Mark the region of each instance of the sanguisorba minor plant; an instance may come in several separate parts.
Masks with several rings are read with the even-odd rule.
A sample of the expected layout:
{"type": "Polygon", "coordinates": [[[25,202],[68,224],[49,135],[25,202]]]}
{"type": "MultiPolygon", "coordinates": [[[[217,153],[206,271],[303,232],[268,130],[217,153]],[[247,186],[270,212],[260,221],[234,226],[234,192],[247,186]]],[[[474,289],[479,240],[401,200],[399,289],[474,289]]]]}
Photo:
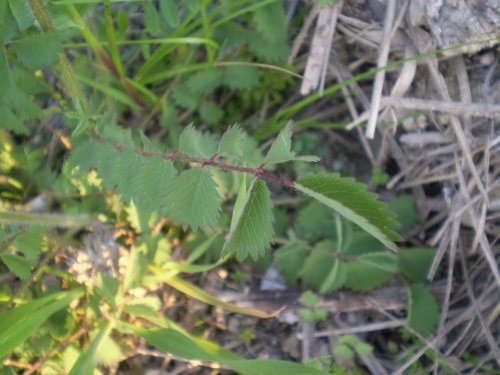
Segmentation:
{"type": "MultiPolygon", "coordinates": [[[[110,0],[102,3],[103,16],[97,20],[96,34],[81,16],[89,6],[63,0],[54,2],[9,0],[0,2],[0,113],[1,171],[6,177],[0,203],[0,257],[2,264],[0,279],[0,360],[11,373],[15,366],[26,367],[29,374],[39,370],[91,375],[98,364],[111,366],[133,354],[139,337],[151,345],[180,358],[219,363],[238,372],[272,374],[321,374],[320,370],[285,361],[245,360],[209,341],[193,336],[161,313],[161,299],[151,291],[162,282],[194,298],[232,311],[266,318],[270,314],[223,303],[178,275],[202,272],[220,265],[231,257],[256,259],[268,253],[273,240],[273,213],[270,186],[281,186],[291,194],[300,194],[327,207],[377,240],[385,250],[365,257],[364,262],[385,269],[394,269],[398,225],[393,213],[358,181],[332,173],[308,174],[294,178],[276,173],[281,163],[318,161],[315,156],[296,155],[292,150],[292,123],[285,124],[266,151],[239,125],[226,126],[219,136],[172,120],[171,113],[185,119],[178,109],[197,114],[203,123],[218,123],[225,115],[214,102],[218,89],[228,97],[237,96],[236,104],[246,106],[254,100],[244,90],[259,86],[260,72],[251,61],[240,65],[216,60],[229,53],[243,54],[233,39],[224,41],[230,52],[214,41],[222,26],[236,34],[252,54],[267,61],[278,61],[287,54],[284,10],[281,1],[224,2],[216,6],[207,1],[159,1],[159,14],[153,0],[125,5],[126,9],[139,10],[146,30],[130,34],[136,39],[126,39],[129,19],[123,9],[114,15],[110,0]],[[113,234],[87,254],[88,267],[81,271],[83,254],[73,251],[78,238],[85,243],[86,234],[110,231],[116,226],[132,226],[136,237],[127,240],[130,250],[119,249],[113,234]],[[170,257],[167,227],[206,233],[206,239],[182,263],[170,257]],[[217,261],[208,265],[195,263],[217,239],[221,239],[217,261]],[[168,133],[168,145],[148,129],[148,121],[160,112],[160,127],[168,133]],[[133,60],[139,53],[144,59],[133,80],[122,61],[133,60]],[[113,83],[88,78],[89,68],[106,71],[113,83]],[[255,29],[247,32],[234,20],[239,16],[255,21],[255,29]],[[88,65],[87,55],[77,53],[81,47],[90,48],[99,60],[88,65]],[[26,199],[40,194],[49,199],[40,205],[26,199]],[[171,32],[171,38],[144,39],[146,33],[156,35],[171,32]],[[181,60],[181,64],[165,71],[165,61],[181,60]],[[205,63],[190,62],[201,48],[205,63]],[[121,124],[128,116],[140,122],[132,127],[121,124]],[[39,210],[65,212],[58,215],[30,211],[26,206],[39,210]],[[68,43],[80,34],[85,43],[68,43]],[[199,71],[185,82],[184,72],[199,71]],[[43,143],[51,133],[57,141],[43,143]],[[134,47],[120,52],[119,45],[134,47]]],[[[336,267],[320,285],[322,290],[332,290],[341,285],[336,267]]]]}

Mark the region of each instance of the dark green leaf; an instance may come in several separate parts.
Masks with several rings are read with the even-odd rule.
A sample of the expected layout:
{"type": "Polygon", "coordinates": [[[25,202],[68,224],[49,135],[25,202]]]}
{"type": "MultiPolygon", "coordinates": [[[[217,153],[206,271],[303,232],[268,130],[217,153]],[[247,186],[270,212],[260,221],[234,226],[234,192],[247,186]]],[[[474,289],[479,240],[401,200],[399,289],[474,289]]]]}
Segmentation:
{"type": "Polygon", "coordinates": [[[428,288],[421,284],[412,284],[409,289],[409,294],[408,319],[408,323],[415,331],[424,336],[428,335],[437,325],[439,318],[439,309],[434,296],[428,288]]]}
{"type": "Polygon", "coordinates": [[[279,1],[276,1],[257,8],[254,14],[254,18],[257,30],[270,42],[275,43],[284,42],[286,39],[286,20],[283,2],[279,1]]]}
{"type": "Polygon", "coordinates": [[[398,270],[398,258],[395,254],[382,252],[377,253],[373,253],[363,254],[357,258],[359,261],[372,266],[379,269],[387,271],[393,273],[398,270]]]}
{"type": "Polygon", "coordinates": [[[428,248],[420,248],[417,247],[413,248],[403,248],[399,251],[401,272],[413,282],[425,282],[427,278],[427,275],[431,266],[435,255],[435,250],[428,248]]]}
{"type": "Polygon", "coordinates": [[[274,254],[274,263],[279,272],[289,284],[294,284],[297,280],[306,260],[310,253],[302,243],[298,242],[294,242],[278,249],[274,254]]]}

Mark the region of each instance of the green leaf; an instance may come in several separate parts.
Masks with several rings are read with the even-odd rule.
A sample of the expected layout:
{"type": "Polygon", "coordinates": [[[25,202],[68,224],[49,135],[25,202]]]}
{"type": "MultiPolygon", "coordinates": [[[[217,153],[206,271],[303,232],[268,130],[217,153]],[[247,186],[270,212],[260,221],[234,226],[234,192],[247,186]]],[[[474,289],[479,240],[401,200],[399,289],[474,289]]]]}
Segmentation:
{"type": "Polygon", "coordinates": [[[266,250],[270,245],[273,234],[273,222],[272,203],[270,197],[270,193],[264,181],[255,179],[251,183],[248,189],[247,195],[242,207],[238,212],[234,212],[237,216],[234,227],[231,231],[222,251],[222,257],[229,253],[237,255],[238,259],[242,260],[250,256],[255,260],[260,256],[264,255],[266,250]]]}
{"type": "Polygon", "coordinates": [[[233,212],[231,220],[231,225],[230,229],[233,230],[235,227],[239,214],[244,206],[246,200],[247,192],[247,178],[248,178],[247,174],[243,174],[238,192],[233,209],[233,212]]]}
{"type": "Polygon", "coordinates": [[[400,232],[404,233],[412,229],[418,222],[420,218],[417,209],[415,196],[411,195],[402,195],[394,199],[389,202],[389,207],[396,213],[398,220],[401,224],[400,232]]]}
{"type": "Polygon", "coordinates": [[[40,254],[42,250],[44,233],[44,228],[37,226],[29,226],[23,233],[16,237],[13,246],[16,250],[23,253],[28,260],[34,263],[39,259],[40,254]]]}
{"type": "Polygon", "coordinates": [[[19,256],[13,254],[5,253],[0,255],[0,258],[10,271],[22,280],[29,280],[31,273],[31,269],[34,264],[24,257],[19,256]]]}
{"type": "Polygon", "coordinates": [[[0,117],[2,120],[0,123],[0,127],[5,129],[10,130],[17,134],[25,134],[23,135],[29,134],[29,130],[15,114],[11,110],[6,107],[0,106],[0,117]]]}
{"type": "Polygon", "coordinates": [[[320,175],[309,175],[298,179],[298,183],[295,184],[296,189],[328,206],[336,211],[347,219],[351,221],[376,238],[387,247],[393,250],[397,250],[397,246],[392,241],[401,238],[394,230],[398,225],[393,214],[384,203],[377,201],[377,195],[367,191],[365,185],[357,182],[352,178],[345,178],[341,177],[337,174],[324,174],[320,175]]]}
{"type": "Polygon", "coordinates": [[[143,243],[132,246],[127,264],[127,266],[123,286],[124,284],[124,291],[127,291],[133,288],[142,286],[142,281],[147,269],[147,260],[146,258],[147,248],[146,244],[143,243]]]}
{"type": "Polygon", "coordinates": [[[393,273],[381,269],[360,261],[346,262],[346,268],[347,274],[345,286],[354,290],[363,292],[372,290],[388,282],[393,277],[393,273]]]}
{"type": "Polygon", "coordinates": [[[259,83],[259,70],[253,66],[237,65],[229,66],[224,68],[223,79],[222,81],[224,85],[236,90],[247,90],[251,89],[259,83]]]}
{"type": "Polygon", "coordinates": [[[179,26],[180,22],[179,14],[178,13],[176,4],[174,0],[160,0],[159,3],[160,14],[170,27],[175,28],[179,26]]]}
{"type": "Polygon", "coordinates": [[[319,158],[312,156],[303,156],[297,157],[291,149],[292,141],[291,142],[293,124],[290,120],[283,130],[282,129],[271,146],[266,157],[266,162],[270,164],[277,163],[281,163],[293,160],[306,161],[314,162],[319,160],[319,158]]]}
{"type": "Polygon", "coordinates": [[[342,286],[345,280],[345,266],[340,264],[339,259],[336,258],[334,254],[337,249],[336,243],[329,240],[320,242],[316,245],[304,263],[302,271],[302,277],[305,285],[321,290],[321,292],[328,292],[337,289],[342,286]]]}
{"type": "Polygon", "coordinates": [[[181,224],[185,229],[189,226],[195,231],[200,227],[205,228],[214,226],[218,219],[221,208],[215,182],[212,178],[211,172],[207,169],[196,168],[185,171],[169,183],[167,190],[166,201],[167,213],[173,217],[176,223],[181,224]]]}
{"type": "Polygon", "coordinates": [[[346,360],[352,360],[354,356],[354,352],[353,351],[349,346],[345,345],[336,345],[333,349],[333,353],[340,358],[346,360]]]}
{"type": "Polygon", "coordinates": [[[19,30],[23,31],[33,25],[34,21],[34,17],[33,13],[30,8],[27,1],[9,0],[10,9],[18,25],[19,30]]]}
{"type": "Polygon", "coordinates": [[[325,237],[332,238],[332,235],[335,231],[335,225],[332,210],[319,202],[316,201],[312,201],[298,211],[296,218],[295,227],[296,232],[299,238],[314,241],[325,237]]]}
{"type": "Polygon", "coordinates": [[[16,41],[11,44],[10,50],[14,52],[21,63],[32,69],[36,69],[42,66],[55,62],[58,57],[58,53],[62,51],[62,46],[58,34],[54,32],[47,32],[45,33],[32,35],[23,39],[16,41]]]}
{"type": "Polygon", "coordinates": [[[134,193],[132,196],[134,202],[139,208],[144,210],[149,213],[155,210],[160,213],[164,214],[166,204],[165,199],[167,192],[167,187],[169,183],[176,175],[176,171],[171,161],[155,156],[146,158],[140,168],[136,173],[136,176],[132,182],[134,185],[133,189],[134,193]]]}
{"type": "Polygon", "coordinates": [[[284,42],[286,39],[286,20],[283,2],[279,1],[275,1],[264,6],[257,8],[254,13],[254,18],[256,25],[256,29],[268,40],[273,43],[284,42]]]}
{"type": "Polygon", "coordinates": [[[56,312],[70,304],[75,299],[79,297],[84,293],[80,290],[74,290],[70,292],[65,292],[55,293],[37,300],[33,300],[21,306],[11,309],[2,315],[0,315],[0,332],[3,332],[0,336],[0,359],[2,359],[26,340],[33,334],[37,332],[42,323],[56,312]]]}
{"type": "Polygon", "coordinates": [[[258,31],[253,31],[249,33],[248,32],[247,37],[248,47],[250,51],[254,53],[258,58],[271,63],[280,63],[285,62],[289,54],[289,46],[285,41],[275,42],[274,43],[267,40],[258,31]]]}
{"type": "Polygon", "coordinates": [[[297,280],[306,260],[310,253],[302,243],[298,242],[294,242],[278,249],[274,254],[274,263],[279,272],[289,284],[294,284],[297,280]]]}
{"type": "Polygon", "coordinates": [[[104,323],[99,330],[96,336],[93,340],[89,347],[79,357],[76,362],[71,369],[69,375],[90,375],[94,374],[94,370],[97,364],[100,347],[104,340],[109,334],[111,330],[110,323],[104,323]]]}
{"type": "Polygon", "coordinates": [[[145,1],[144,6],[144,20],[147,31],[153,35],[158,35],[161,31],[161,22],[160,18],[153,1],[145,1]]]}
{"type": "Polygon", "coordinates": [[[217,149],[215,138],[210,135],[206,133],[202,133],[196,130],[192,124],[186,126],[180,136],[179,141],[179,151],[184,154],[193,156],[198,157],[207,158],[215,154],[217,149]]]}
{"type": "Polygon", "coordinates": [[[398,271],[398,258],[395,254],[382,252],[377,253],[372,253],[364,254],[358,257],[358,260],[364,263],[372,266],[379,269],[387,271],[393,273],[398,271]]]}
{"type": "Polygon", "coordinates": [[[401,272],[413,282],[426,282],[428,272],[432,264],[435,254],[435,250],[430,248],[422,248],[416,247],[414,248],[404,248],[400,249],[399,258],[400,256],[400,266],[401,272]]]}
{"type": "Polygon", "coordinates": [[[222,82],[223,72],[221,69],[213,68],[209,68],[197,72],[188,79],[186,83],[190,91],[199,95],[203,93],[209,92],[213,90],[219,86],[222,82]]]}
{"type": "Polygon", "coordinates": [[[325,279],[322,284],[320,288],[320,293],[327,293],[338,289],[345,283],[347,271],[346,273],[346,263],[338,258],[334,260],[333,266],[325,279]]]}
{"type": "Polygon", "coordinates": [[[293,159],[294,154],[291,150],[291,142],[293,122],[289,121],[283,130],[282,129],[274,141],[269,150],[266,157],[266,162],[271,163],[280,163],[289,161],[293,159]]]}
{"type": "Polygon", "coordinates": [[[224,113],[217,104],[212,101],[204,100],[201,104],[199,110],[200,116],[203,121],[210,125],[217,124],[221,120],[224,115],[224,113]]]}
{"type": "Polygon", "coordinates": [[[274,360],[247,360],[230,358],[226,355],[219,354],[221,351],[210,352],[206,349],[201,347],[196,341],[184,334],[176,330],[168,328],[160,329],[157,328],[149,329],[127,325],[131,329],[149,343],[161,350],[176,356],[187,359],[208,361],[221,363],[239,373],[251,374],[274,375],[326,375],[324,372],[301,364],[291,362],[274,360]]]}
{"type": "Polygon", "coordinates": [[[198,106],[200,99],[200,94],[192,91],[190,89],[187,84],[182,84],[174,86],[173,91],[173,98],[176,104],[185,109],[190,111],[194,111],[198,106]]]}
{"type": "MultiPolygon", "coordinates": [[[[7,62],[7,58],[5,53],[5,49],[2,47],[0,47],[0,77],[3,77],[0,81],[0,100],[4,97],[7,92],[9,92],[11,81],[10,70],[7,62]]],[[[1,116],[2,120],[5,117],[1,116]]]]}
{"type": "Polygon", "coordinates": [[[428,288],[421,284],[412,284],[409,289],[409,294],[408,319],[408,323],[415,331],[424,336],[428,335],[437,325],[439,318],[439,309],[434,296],[428,288]]]}
{"type": "Polygon", "coordinates": [[[236,124],[229,127],[224,133],[220,141],[219,146],[218,153],[227,155],[237,157],[239,158],[243,156],[243,151],[241,145],[244,141],[246,137],[245,132],[236,124]]]}
{"type": "Polygon", "coordinates": [[[301,294],[301,300],[305,306],[312,308],[315,307],[318,301],[318,296],[314,293],[311,291],[307,291],[301,294]]]}

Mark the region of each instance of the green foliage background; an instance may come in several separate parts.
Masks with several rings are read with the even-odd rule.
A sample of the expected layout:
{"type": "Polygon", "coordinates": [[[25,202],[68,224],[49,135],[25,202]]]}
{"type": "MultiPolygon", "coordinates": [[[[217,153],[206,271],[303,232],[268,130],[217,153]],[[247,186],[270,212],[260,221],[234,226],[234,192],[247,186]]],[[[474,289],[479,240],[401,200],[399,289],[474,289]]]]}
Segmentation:
{"type": "Polygon", "coordinates": [[[133,349],[133,340],[140,337],[160,349],[182,358],[218,362],[242,373],[291,374],[318,374],[324,372],[301,364],[279,361],[245,360],[211,342],[193,336],[161,314],[161,301],[155,291],[138,299],[131,291],[138,288],[154,290],[163,282],[191,297],[236,312],[268,318],[266,313],[223,303],[188,281],[185,275],[208,271],[231,259],[272,262],[291,285],[298,283],[323,293],[345,287],[362,292],[377,288],[397,275],[409,282],[409,325],[420,334],[428,334],[435,326],[438,313],[433,296],[423,284],[433,253],[430,249],[399,249],[395,243],[416,223],[414,205],[409,196],[392,203],[392,210],[353,178],[331,173],[317,163],[320,155],[303,155],[319,148],[318,139],[307,132],[293,137],[293,124],[286,121],[301,109],[301,102],[277,112],[266,121],[259,120],[262,103],[271,109],[288,97],[298,69],[285,63],[291,42],[282,1],[131,1],[116,6],[112,1],[11,1],[0,1],[0,210],[0,275],[14,274],[14,282],[0,285],[0,359],[10,358],[42,367],[42,372],[59,371],[72,374],[91,374],[96,366],[111,366],[126,358],[133,349]],[[122,239],[129,261],[125,269],[91,273],[84,282],[60,260],[68,248],[80,246],[80,234],[103,228],[125,228],[129,240],[122,239]],[[273,196],[283,188],[300,200],[291,223],[273,204],[273,196]],[[174,242],[189,250],[181,261],[171,256],[174,242]],[[83,346],[75,345],[69,338],[85,327],[83,346]],[[285,246],[273,246],[273,237],[285,237],[285,246]],[[58,281],[46,286],[43,275],[49,275],[58,281]],[[38,199],[35,213],[26,207],[38,199]],[[399,213],[403,228],[399,229],[394,211],[399,213]]]}

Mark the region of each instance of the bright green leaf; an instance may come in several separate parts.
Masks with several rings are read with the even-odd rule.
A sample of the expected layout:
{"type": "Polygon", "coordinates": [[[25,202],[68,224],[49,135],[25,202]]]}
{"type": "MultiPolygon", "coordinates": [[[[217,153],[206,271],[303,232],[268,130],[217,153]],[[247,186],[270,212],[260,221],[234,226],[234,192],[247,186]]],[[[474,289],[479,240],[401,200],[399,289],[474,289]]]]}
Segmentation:
{"type": "Polygon", "coordinates": [[[37,332],[41,324],[56,312],[65,307],[75,299],[79,297],[84,293],[80,290],[72,290],[74,291],[55,293],[37,300],[33,300],[23,305],[11,309],[2,315],[0,315],[0,332],[3,332],[0,336],[0,360],[21,344],[32,335],[37,332]]]}
{"type": "Polygon", "coordinates": [[[273,222],[272,203],[270,197],[270,193],[264,181],[255,179],[251,183],[243,206],[237,213],[237,218],[222,251],[223,256],[229,253],[237,255],[238,259],[244,259],[250,256],[255,260],[259,257],[264,255],[266,250],[270,245],[273,234],[273,222]]]}
{"type": "Polygon", "coordinates": [[[96,367],[101,344],[102,344],[105,338],[110,334],[111,328],[109,323],[104,323],[101,327],[89,347],[82,353],[73,366],[69,374],[70,375],[93,375],[95,367],[96,367]]]}
{"type": "Polygon", "coordinates": [[[212,177],[210,170],[206,169],[195,168],[183,172],[169,183],[167,190],[166,201],[167,213],[173,217],[176,223],[180,224],[186,229],[189,225],[194,231],[200,227],[205,228],[214,226],[219,218],[220,208],[219,196],[217,192],[215,183],[212,177]]]}
{"type": "Polygon", "coordinates": [[[435,297],[427,287],[421,284],[412,284],[409,289],[408,308],[408,323],[415,331],[424,336],[428,335],[437,325],[439,318],[439,309],[435,297]]]}
{"type": "Polygon", "coordinates": [[[295,184],[296,189],[328,206],[336,211],[347,219],[351,221],[376,238],[387,247],[393,250],[397,250],[397,246],[391,241],[399,239],[399,235],[393,230],[398,226],[393,213],[389,210],[385,204],[377,200],[376,194],[367,191],[365,185],[357,182],[352,178],[345,178],[341,177],[337,174],[325,174],[321,175],[309,175],[298,179],[298,183],[295,184]]]}
{"type": "Polygon", "coordinates": [[[24,257],[17,255],[6,253],[0,255],[0,258],[10,271],[22,280],[29,280],[31,273],[31,269],[34,264],[24,257]]]}

